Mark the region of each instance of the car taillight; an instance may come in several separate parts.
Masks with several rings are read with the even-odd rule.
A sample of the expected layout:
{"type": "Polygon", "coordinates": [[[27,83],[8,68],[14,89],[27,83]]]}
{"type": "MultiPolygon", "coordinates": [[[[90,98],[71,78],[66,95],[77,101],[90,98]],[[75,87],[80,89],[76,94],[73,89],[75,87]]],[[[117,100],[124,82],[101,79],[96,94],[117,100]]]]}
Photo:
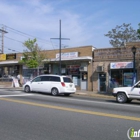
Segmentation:
{"type": "Polygon", "coordinates": [[[65,83],[63,82],[61,82],[61,84],[64,88],[65,87],[65,83]]]}

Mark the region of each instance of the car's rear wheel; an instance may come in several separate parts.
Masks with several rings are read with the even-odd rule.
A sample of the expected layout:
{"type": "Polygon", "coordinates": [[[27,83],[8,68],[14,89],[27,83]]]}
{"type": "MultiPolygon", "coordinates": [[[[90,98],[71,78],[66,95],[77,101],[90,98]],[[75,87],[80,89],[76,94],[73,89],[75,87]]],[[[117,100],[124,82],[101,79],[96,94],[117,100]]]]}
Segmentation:
{"type": "Polygon", "coordinates": [[[126,97],[125,93],[118,93],[116,98],[117,102],[122,103],[128,102],[127,101],[127,95],[126,97]]]}
{"type": "Polygon", "coordinates": [[[59,93],[57,88],[53,88],[51,91],[51,93],[53,96],[57,96],[59,93]]]}
{"type": "Polygon", "coordinates": [[[24,91],[27,93],[31,92],[30,91],[30,87],[29,86],[25,86],[24,91]]]}

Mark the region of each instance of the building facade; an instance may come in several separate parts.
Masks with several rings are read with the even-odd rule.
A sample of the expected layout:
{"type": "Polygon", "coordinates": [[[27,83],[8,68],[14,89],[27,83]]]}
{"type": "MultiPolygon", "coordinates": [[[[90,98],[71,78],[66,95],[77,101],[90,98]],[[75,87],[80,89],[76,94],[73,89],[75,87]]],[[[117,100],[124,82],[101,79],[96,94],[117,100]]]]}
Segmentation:
{"type": "Polygon", "coordinates": [[[133,54],[131,50],[134,45],[136,48],[136,52],[135,56],[136,60],[135,62],[136,74],[136,80],[138,81],[140,78],[140,70],[139,72],[140,66],[140,42],[134,42],[132,43],[127,43],[125,47],[117,48],[112,48],[96,49],[94,50],[93,65],[93,92],[101,92],[108,93],[113,91],[111,90],[115,87],[130,86],[132,86],[134,80],[133,61],[133,54]]]}
{"type": "MultiPolygon", "coordinates": [[[[61,49],[61,62],[60,59],[59,49],[57,50],[46,50],[42,51],[45,53],[47,59],[46,60],[42,60],[44,61],[44,65],[39,68],[39,74],[59,74],[66,75],[70,76],[75,84],[77,89],[83,90],[87,90],[92,91],[93,87],[92,80],[91,74],[92,76],[93,58],[93,53],[94,49],[93,46],[84,46],[80,47],[70,48],[61,49]],[[61,64],[61,69],[60,66],[60,62],[61,64]]],[[[3,59],[4,55],[5,54],[1,54],[0,61],[0,71],[1,77],[5,77],[5,78],[13,76],[17,77],[17,73],[21,75],[21,81],[23,81],[23,83],[37,76],[37,69],[30,69],[18,63],[20,59],[21,60],[23,58],[22,53],[17,53],[15,54],[6,54],[6,56],[11,55],[11,58],[9,59],[3,59]]]]}

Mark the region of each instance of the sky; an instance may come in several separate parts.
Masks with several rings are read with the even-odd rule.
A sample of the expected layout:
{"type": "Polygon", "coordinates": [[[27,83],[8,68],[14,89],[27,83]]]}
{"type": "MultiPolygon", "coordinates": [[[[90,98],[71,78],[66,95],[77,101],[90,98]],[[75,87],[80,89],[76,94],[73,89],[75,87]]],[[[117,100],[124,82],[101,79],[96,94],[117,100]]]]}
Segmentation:
{"type": "MultiPolygon", "coordinates": [[[[138,28],[140,14],[139,10],[140,0],[0,0],[0,29],[3,29],[9,33],[4,33],[4,53],[13,53],[22,52],[25,48],[23,43],[29,39],[37,38],[37,44],[44,50],[50,50],[59,49],[59,39],[51,39],[60,37],[60,20],[61,22],[61,38],[65,38],[67,40],[61,40],[61,44],[62,49],[65,48],[77,47],[91,45],[97,48],[107,48],[112,47],[109,42],[109,38],[103,35],[109,31],[114,28],[118,25],[122,25],[124,23],[131,23],[133,29],[137,30],[138,28]]],[[[2,46],[2,39],[0,35],[0,46],[2,46]]]]}

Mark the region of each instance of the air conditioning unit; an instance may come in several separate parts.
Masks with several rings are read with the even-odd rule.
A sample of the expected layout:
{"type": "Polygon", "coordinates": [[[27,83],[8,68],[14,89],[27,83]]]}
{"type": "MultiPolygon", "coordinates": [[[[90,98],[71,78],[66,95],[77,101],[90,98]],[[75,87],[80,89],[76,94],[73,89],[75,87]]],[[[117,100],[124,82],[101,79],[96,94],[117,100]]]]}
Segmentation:
{"type": "Polygon", "coordinates": [[[87,71],[87,67],[82,67],[82,65],[79,69],[79,71],[87,71]]]}
{"type": "Polygon", "coordinates": [[[96,71],[97,72],[103,72],[104,71],[103,66],[97,66],[96,71]]]}

